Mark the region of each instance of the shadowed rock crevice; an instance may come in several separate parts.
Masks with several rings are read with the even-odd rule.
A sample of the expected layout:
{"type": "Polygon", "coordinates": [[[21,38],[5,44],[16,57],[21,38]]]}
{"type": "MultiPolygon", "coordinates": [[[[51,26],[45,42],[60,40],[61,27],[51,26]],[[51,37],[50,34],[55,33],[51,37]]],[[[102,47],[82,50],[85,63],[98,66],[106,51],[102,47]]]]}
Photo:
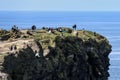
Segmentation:
{"type": "Polygon", "coordinates": [[[106,39],[102,41],[102,40],[98,42],[94,39],[89,39],[85,41],[84,41],[80,38],[72,36],[63,37],[61,36],[57,36],[54,41],[55,41],[55,47],[53,47],[49,46],[48,49],[50,50],[48,55],[44,57],[42,48],[39,42],[36,42],[36,43],[39,47],[40,51],[39,52],[41,56],[38,58],[35,57],[35,54],[31,47],[28,46],[26,49],[23,49],[16,54],[11,54],[5,57],[5,60],[3,64],[4,68],[4,71],[9,74],[12,79],[13,80],[108,80],[109,72],[108,74],[109,65],[109,63],[110,65],[108,56],[111,51],[111,46],[106,39]]]}

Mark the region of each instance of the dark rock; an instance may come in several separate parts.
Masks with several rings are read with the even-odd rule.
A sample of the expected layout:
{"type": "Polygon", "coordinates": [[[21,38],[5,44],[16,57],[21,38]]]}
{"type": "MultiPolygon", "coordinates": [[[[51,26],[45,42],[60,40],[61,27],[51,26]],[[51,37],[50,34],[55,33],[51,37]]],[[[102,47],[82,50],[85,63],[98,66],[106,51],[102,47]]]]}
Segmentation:
{"type": "MultiPolygon", "coordinates": [[[[50,46],[49,47],[50,52],[49,53],[46,57],[42,56],[40,58],[36,58],[35,55],[34,50],[33,50],[29,47],[20,51],[19,52],[17,57],[13,54],[11,54],[5,57],[5,60],[3,64],[4,68],[4,71],[8,73],[11,76],[12,80],[108,80],[109,72],[108,74],[109,65],[109,63],[110,65],[108,56],[111,51],[111,45],[105,40],[98,42],[97,41],[90,38],[89,40],[85,41],[84,42],[81,38],[68,36],[69,37],[62,38],[64,37],[57,36],[55,40],[56,45],[54,48],[50,46]]],[[[36,43],[38,46],[40,50],[41,56],[43,53],[42,47],[40,43],[36,41],[36,43]]]]}

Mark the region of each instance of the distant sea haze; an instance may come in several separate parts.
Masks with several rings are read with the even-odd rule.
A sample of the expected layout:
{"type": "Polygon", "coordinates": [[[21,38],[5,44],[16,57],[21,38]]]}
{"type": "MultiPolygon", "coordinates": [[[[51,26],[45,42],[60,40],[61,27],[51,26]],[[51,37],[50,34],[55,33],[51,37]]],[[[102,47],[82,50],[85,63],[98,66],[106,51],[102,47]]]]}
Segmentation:
{"type": "Polygon", "coordinates": [[[109,72],[110,72],[110,75],[109,80],[120,80],[120,43],[120,12],[76,12],[78,11],[74,12],[70,11],[66,12],[54,12],[50,11],[40,12],[35,11],[37,12],[27,11],[29,12],[21,11],[0,11],[0,28],[3,29],[7,29],[7,30],[11,29],[12,26],[15,25],[19,27],[19,29],[30,29],[32,25],[36,25],[38,29],[44,27],[42,26],[55,28],[58,27],[73,27],[71,26],[75,24],[77,25],[77,29],[81,29],[83,28],[87,30],[94,31],[98,33],[107,37],[110,42],[110,43],[112,46],[112,51],[109,57],[110,57],[110,64],[111,64],[109,72]]]}
{"type": "Polygon", "coordinates": [[[100,24],[100,26],[99,23],[104,22],[104,24],[109,23],[115,24],[115,23],[119,24],[120,20],[120,12],[70,12],[72,11],[64,12],[51,12],[53,11],[49,12],[48,11],[40,12],[35,11],[37,12],[27,11],[29,12],[23,11],[0,11],[0,28],[6,29],[10,29],[12,25],[16,25],[20,28],[22,29],[23,28],[28,28],[32,26],[32,25],[36,25],[39,29],[40,28],[43,26],[57,27],[60,26],[67,26],[69,27],[75,24],[77,24],[80,28],[85,27],[85,28],[93,26],[91,27],[93,27],[97,25],[98,23],[99,26],[96,27],[102,26],[102,24],[100,24]]]}

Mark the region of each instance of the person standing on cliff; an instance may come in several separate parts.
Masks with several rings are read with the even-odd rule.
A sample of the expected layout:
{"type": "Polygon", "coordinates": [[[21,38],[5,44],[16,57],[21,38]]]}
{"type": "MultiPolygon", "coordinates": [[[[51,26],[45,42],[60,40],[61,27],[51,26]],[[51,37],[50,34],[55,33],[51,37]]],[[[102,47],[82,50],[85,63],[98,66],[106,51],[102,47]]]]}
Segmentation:
{"type": "Polygon", "coordinates": [[[34,24],[32,27],[33,32],[34,31],[36,30],[36,26],[34,24]]]}
{"type": "Polygon", "coordinates": [[[11,44],[10,48],[11,52],[13,50],[13,46],[11,44]]]}
{"type": "Polygon", "coordinates": [[[94,36],[96,36],[96,32],[94,32],[94,36]]]}
{"type": "Polygon", "coordinates": [[[96,32],[93,33],[94,37],[93,35],[94,39],[95,39],[97,35],[96,32]]]}
{"type": "Polygon", "coordinates": [[[75,30],[76,30],[76,26],[77,28],[76,24],[71,27],[75,30]]]}
{"type": "Polygon", "coordinates": [[[14,49],[15,50],[17,50],[17,46],[15,44],[14,49]]]}

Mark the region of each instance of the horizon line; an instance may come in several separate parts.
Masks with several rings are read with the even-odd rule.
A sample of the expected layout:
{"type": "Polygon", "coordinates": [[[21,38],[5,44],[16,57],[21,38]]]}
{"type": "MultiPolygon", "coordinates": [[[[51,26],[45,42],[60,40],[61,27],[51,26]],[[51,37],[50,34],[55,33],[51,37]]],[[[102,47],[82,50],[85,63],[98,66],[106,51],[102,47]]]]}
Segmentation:
{"type": "Polygon", "coordinates": [[[89,11],[85,10],[0,10],[0,11],[4,11],[8,12],[6,11],[12,12],[16,12],[14,11],[20,12],[18,11],[23,12],[120,12],[120,11],[112,10],[114,11],[110,10],[112,11],[108,10],[109,11],[105,10],[101,11],[103,10],[100,11],[96,10],[90,10],[92,11],[88,10],[89,11]]]}

